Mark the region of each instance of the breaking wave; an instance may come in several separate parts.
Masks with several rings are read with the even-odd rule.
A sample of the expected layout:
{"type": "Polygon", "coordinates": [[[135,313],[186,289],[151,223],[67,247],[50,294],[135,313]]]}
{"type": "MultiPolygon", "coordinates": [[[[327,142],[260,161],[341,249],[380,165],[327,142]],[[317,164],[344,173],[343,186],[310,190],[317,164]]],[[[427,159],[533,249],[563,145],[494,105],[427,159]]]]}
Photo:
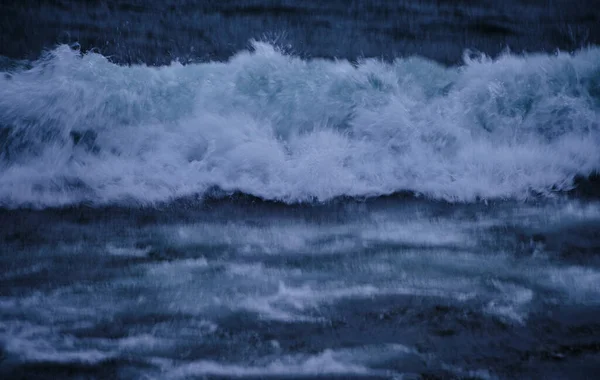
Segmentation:
{"type": "Polygon", "coordinates": [[[469,202],[479,199],[520,199],[572,189],[575,178],[591,176],[600,170],[600,48],[592,47],[573,53],[515,55],[507,53],[495,59],[467,54],[461,67],[447,67],[419,57],[400,58],[390,63],[370,58],[355,62],[316,59],[306,60],[286,54],[268,43],[254,42],[250,50],[240,52],[228,61],[157,67],[115,65],[99,53],[82,53],[63,44],[34,62],[2,62],[0,81],[0,207],[44,207],[86,203],[95,205],[121,203],[149,204],[192,195],[203,195],[215,188],[288,203],[328,200],[340,196],[357,197],[385,195],[405,191],[447,201],[469,202]]]}

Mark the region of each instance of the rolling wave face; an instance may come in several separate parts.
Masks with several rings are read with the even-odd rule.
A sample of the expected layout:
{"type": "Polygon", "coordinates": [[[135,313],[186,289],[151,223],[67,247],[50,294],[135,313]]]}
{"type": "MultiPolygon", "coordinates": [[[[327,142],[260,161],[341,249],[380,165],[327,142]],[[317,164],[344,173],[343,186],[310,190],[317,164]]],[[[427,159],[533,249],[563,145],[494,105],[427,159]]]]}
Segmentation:
{"type": "Polygon", "coordinates": [[[574,176],[588,176],[600,168],[600,48],[589,48],[573,54],[515,56],[507,54],[495,60],[466,55],[463,67],[446,68],[431,61],[414,57],[387,63],[368,58],[356,64],[345,61],[305,60],[284,54],[270,44],[254,43],[251,51],[240,52],[228,62],[184,65],[176,63],[164,67],[118,66],[96,53],[83,54],[61,45],[38,61],[4,71],[0,80],[0,205],[6,207],[66,205],[76,203],[150,203],[193,194],[203,194],[216,187],[285,202],[324,201],[339,196],[373,196],[408,190],[434,198],[455,201],[497,198],[521,198],[572,188],[574,176]]]}

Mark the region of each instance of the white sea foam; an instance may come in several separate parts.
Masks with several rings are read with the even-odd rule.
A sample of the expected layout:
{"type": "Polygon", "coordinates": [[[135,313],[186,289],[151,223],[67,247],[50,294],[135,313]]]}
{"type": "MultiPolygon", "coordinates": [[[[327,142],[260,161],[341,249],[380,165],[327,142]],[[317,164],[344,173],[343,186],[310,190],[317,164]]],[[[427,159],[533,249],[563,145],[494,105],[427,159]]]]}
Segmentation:
{"type": "Polygon", "coordinates": [[[96,364],[116,356],[116,352],[112,351],[105,351],[94,348],[79,347],[75,338],[68,336],[59,336],[55,335],[50,327],[36,325],[26,322],[4,322],[0,323],[0,338],[3,340],[5,352],[23,361],[40,362],[69,363],[77,363],[96,364]]]}
{"type": "Polygon", "coordinates": [[[106,249],[109,254],[115,256],[143,257],[147,256],[147,254],[151,251],[151,247],[142,248],[126,247],[121,247],[115,246],[111,244],[107,244],[106,249]]]}
{"type": "Polygon", "coordinates": [[[487,305],[486,310],[488,313],[496,315],[507,320],[521,324],[523,324],[527,315],[528,307],[534,296],[534,292],[532,290],[512,284],[505,284],[496,280],[491,283],[499,292],[499,296],[493,298],[487,305]]]}
{"type": "Polygon", "coordinates": [[[211,375],[237,377],[249,376],[278,377],[317,375],[370,375],[387,376],[398,375],[391,371],[368,368],[370,364],[384,361],[390,358],[399,358],[409,355],[417,355],[413,349],[400,345],[383,345],[381,346],[371,346],[342,350],[326,350],[316,355],[292,355],[267,357],[258,361],[263,363],[250,365],[226,363],[204,360],[197,361],[181,365],[174,365],[170,363],[162,363],[166,374],[171,378],[187,378],[193,376],[211,375]]]}
{"type": "Polygon", "coordinates": [[[287,202],[327,200],[337,196],[373,196],[407,190],[446,200],[469,201],[479,198],[524,198],[531,194],[570,189],[575,175],[588,175],[600,169],[599,124],[600,48],[590,48],[573,54],[515,56],[508,54],[495,59],[467,59],[462,67],[446,68],[422,58],[406,58],[387,63],[367,58],[355,66],[346,61],[306,60],[282,54],[271,45],[255,42],[253,51],[240,52],[228,62],[183,65],[176,63],[164,67],[116,66],[97,53],[80,54],[62,45],[28,69],[0,75],[0,204],[7,207],[62,205],[83,201],[97,204],[127,202],[149,203],[204,192],[215,187],[287,202]]]}

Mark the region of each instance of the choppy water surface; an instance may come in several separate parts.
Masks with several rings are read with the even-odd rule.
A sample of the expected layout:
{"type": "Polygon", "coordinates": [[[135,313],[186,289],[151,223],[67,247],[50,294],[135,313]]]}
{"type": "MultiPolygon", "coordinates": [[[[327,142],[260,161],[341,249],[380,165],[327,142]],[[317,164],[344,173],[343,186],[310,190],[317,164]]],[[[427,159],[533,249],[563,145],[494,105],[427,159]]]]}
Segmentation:
{"type": "Polygon", "coordinates": [[[374,378],[417,377],[495,378],[524,377],[584,378],[592,375],[598,365],[600,280],[599,246],[600,206],[597,202],[558,201],[527,205],[511,203],[454,206],[426,201],[392,198],[366,202],[342,202],[327,206],[291,207],[244,200],[181,205],[155,210],[105,209],[82,208],[46,211],[3,211],[3,227],[1,294],[3,353],[2,367],[4,375],[45,378],[70,376],[183,378],[212,377],[374,378]]]}
{"type": "Polygon", "coordinates": [[[337,378],[392,379],[593,378],[600,369],[600,62],[598,1],[433,2],[302,1],[164,2],[102,1],[76,3],[57,0],[0,4],[0,378],[55,379],[337,378]]]}

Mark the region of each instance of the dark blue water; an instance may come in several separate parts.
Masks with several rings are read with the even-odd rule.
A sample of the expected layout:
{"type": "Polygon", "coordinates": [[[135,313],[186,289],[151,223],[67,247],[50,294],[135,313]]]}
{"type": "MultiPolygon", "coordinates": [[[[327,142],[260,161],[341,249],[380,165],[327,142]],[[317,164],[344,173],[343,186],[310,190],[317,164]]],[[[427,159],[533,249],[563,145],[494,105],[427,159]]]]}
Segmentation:
{"type": "Polygon", "coordinates": [[[0,378],[17,379],[191,379],[268,378],[321,379],[432,379],[593,378],[600,368],[600,190],[600,4],[596,1],[447,2],[443,1],[257,1],[205,2],[67,1],[2,2],[0,12],[0,378]]]}
{"type": "Polygon", "coordinates": [[[0,54],[12,57],[37,58],[41,50],[57,43],[79,43],[84,50],[95,49],[119,63],[165,64],[174,59],[187,60],[223,60],[246,48],[250,39],[272,40],[304,57],[334,57],[352,60],[363,56],[393,58],[417,54],[446,63],[461,63],[464,50],[468,48],[495,55],[508,47],[515,52],[569,50],[600,42],[600,2],[596,0],[523,0],[489,1],[400,0],[392,1],[333,0],[325,2],[314,0],[267,0],[199,1],[195,0],[139,1],[98,0],[94,1],[44,0],[31,1],[3,1],[1,15],[0,54]]]}

